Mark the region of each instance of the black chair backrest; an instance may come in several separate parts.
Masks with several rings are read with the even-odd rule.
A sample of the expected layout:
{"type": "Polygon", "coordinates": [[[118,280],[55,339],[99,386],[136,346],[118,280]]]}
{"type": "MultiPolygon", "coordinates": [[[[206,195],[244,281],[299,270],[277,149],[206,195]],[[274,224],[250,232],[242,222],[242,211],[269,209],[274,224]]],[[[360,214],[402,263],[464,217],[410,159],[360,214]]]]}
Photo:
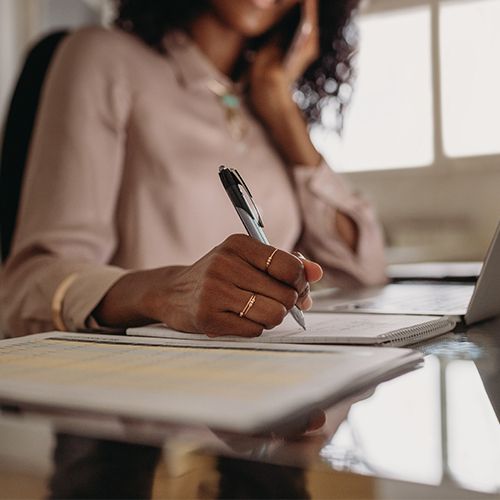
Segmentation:
{"type": "Polygon", "coordinates": [[[17,216],[22,180],[39,102],[40,95],[48,68],[55,52],[60,43],[69,32],[60,31],[51,34],[40,40],[28,53],[14,91],[5,121],[0,162],[0,215],[1,253],[2,261],[5,261],[10,251],[17,216]]]}

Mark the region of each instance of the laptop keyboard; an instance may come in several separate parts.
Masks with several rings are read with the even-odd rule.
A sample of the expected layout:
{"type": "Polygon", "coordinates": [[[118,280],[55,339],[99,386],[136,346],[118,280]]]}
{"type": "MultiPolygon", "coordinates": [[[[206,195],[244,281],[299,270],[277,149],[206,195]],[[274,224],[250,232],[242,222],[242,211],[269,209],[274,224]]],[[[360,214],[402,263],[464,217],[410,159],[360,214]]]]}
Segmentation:
{"type": "Polygon", "coordinates": [[[416,285],[390,285],[386,287],[381,295],[373,298],[356,301],[354,303],[354,309],[375,309],[383,311],[388,310],[392,310],[408,312],[432,312],[449,311],[458,314],[465,314],[473,292],[473,287],[468,285],[416,285]]]}

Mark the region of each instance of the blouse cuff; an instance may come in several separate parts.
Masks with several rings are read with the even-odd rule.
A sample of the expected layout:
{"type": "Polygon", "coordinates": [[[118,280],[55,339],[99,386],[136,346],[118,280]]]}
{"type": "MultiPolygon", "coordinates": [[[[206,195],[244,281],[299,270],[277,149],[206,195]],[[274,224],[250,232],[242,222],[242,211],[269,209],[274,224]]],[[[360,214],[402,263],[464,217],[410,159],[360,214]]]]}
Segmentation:
{"type": "Polygon", "coordinates": [[[385,269],[384,244],[382,232],[372,205],[365,199],[352,191],[348,184],[323,161],[319,167],[296,166],[293,171],[299,200],[302,209],[304,228],[300,244],[306,254],[325,266],[334,283],[340,286],[349,286],[353,284],[378,285],[386,282],[385,269]],[[336,225],[336,213],[338,209],[353,220],[357,226],[358,238],[357,247],[354,252],[338,233],[336,225]]]}
{"type": "Polygon", "coordinates": [[[62,309],[62,318],[66,327],[70,331],[90,331],[94,330],[107,331],[117,331],[116,329],[104,328],[97,323],[91,316],[92,312],[99,303],[110,288],[122,277],[129,272],[121,268],[109,266],[88,270],[79,274],[68,290],[64,298],[62,309]]]}
{"type": "Polygon", "coordinates": [[[323,160],[318,167],[314,167],[303,165],[298,165],[293,168],[294,179],[299,190],[299,195],[304,195],[311,194],[324,203],[337,208],[343,211],[350,211],[357,202],[357,197],[352,192],[350,188],[343,178],[332,170],[323,160]]]}

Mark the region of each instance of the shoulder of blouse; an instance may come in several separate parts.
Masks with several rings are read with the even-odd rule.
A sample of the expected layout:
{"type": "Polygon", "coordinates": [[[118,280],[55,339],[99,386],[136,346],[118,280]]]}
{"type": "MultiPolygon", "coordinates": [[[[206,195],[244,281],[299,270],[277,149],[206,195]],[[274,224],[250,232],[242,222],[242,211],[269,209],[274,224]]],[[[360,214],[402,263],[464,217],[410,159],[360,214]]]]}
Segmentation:
{"type": "Polygon", "coordinates": [[[137,97],[143,96],[152,85],[157,85],[159,81],[164,88],[177,86],[177,80],[174,69],[166,57],[145,44],[139,37],[116,28],[88,27],[73,32],[63,41],[52,63],[49,75],[47,87],[52,87],[52,95],[60,95],[66,93],[71,89],[75,95],[84,95],[99,94],[106,103],[119,124],[124,125],[130,115],[131,110],[137,97]]]}
{"type": "Polygon", "coordinates": [[[66,67],[71,66],[78,69],[79,73],[98,73],[104,77],[117,74],[122,81],[127,81],[147,75],[150,69],[161,62],[165,65],[165,58],[134,35],[117,28],[93,27],[87,27],[72,32],[63,42],[56,58],[64,61],[66,67]]]}
{"type": "Polygon", "coordinates": [[[117,28],[111,27],[89,26],[74,31],[68,35],[63,44],[69,50],[77,52],[84,51],[100,58],[106,58],[107,55],[115,56],[121,54],[123,57],[131,52],[148,53],[155,52],[137,37],[131,34],[117,28]]]}

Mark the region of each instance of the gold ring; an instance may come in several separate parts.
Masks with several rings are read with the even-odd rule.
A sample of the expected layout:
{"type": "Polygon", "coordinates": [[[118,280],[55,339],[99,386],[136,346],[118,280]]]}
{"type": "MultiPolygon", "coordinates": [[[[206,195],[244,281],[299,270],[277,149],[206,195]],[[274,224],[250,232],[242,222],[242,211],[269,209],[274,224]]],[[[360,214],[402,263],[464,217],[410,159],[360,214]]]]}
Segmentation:
{"type": "Polygon", "coordinates": [[[251,308],[254,304],[256,300],[256,295],[254,294],[253,293],[243,309],[239,314],[239,315],[241,318],[246,317],[247,314],[251,308]]]}
{"type": "Polygon", "coordinates": [[[274,257],[278,250],[279,249],[274,249],[270,256],[268,258],[266,262],[266,264],[265,269],[267,273],[269,269],[269,268],[274,257]]]}

